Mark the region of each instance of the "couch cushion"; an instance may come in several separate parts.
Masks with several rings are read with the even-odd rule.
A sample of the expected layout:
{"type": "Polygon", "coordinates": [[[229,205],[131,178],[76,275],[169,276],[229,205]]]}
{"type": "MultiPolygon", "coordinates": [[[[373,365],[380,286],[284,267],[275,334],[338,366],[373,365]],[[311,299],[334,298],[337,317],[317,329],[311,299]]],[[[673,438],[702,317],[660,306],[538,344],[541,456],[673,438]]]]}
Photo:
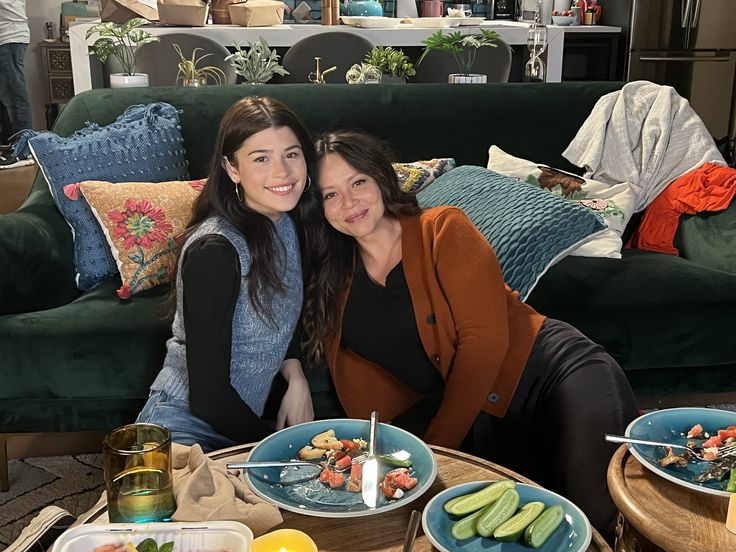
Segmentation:
{"type": "Polygon", "coordinates": [[[177,110],[167,103],[155,103],[147,106],[139,105],[129,107],[114,123],[104,127],[92,124],[65,139],[48,131],[29,139],[29,145],[47,181],[54,201],[74,233],[74,255],[78,287],[82,290],[90,289],[117,273],[116,265],[106,241],[85,200],[73,201],[62,193],[65,186],[93,179],[115,182],[136,180],[153,182],[187,179],[188,175],[177,110]]]}
{"type": "Polygon", "coordinates": [[[113,184],[109,182],[97,181],[83,181],[79,186],[105,236],[121,275],[123,285],[117,291],[119,298],[128,299],[132,295],[169,281],[174,271],[179,247],[176,238],[185,228],[190,216],[193,202],[205,184],[205,180],[152,183],[138,182],[113,184]]]}
{"type": "Polygon", "coordinates": [[[397,162],[393,164],[394,170],[396,171],[401,189],[405,192],[412,192],[417,193],[430,184],[438,177],[456,167],[456,163],[454,159],[450,158],[436,158],[425,161],[419,161],[403,163],[397,162]]]}
{"type": "Polygon", "coordinates": [[[61,307],[37,312],[0,317],[0,356],[3,360],[3,382],[0,386],[0,427],[10,428],[14,431],[66,431],[102,429],[133,421],[148,394],[150,385],[162,366],[166,340],[170,335],[171,318],[166,314],[164,286],[144,293],[131,302],[122,302],[114,293],[120,281],[109,281],[61,307]]]}
{"type": "Polygon", "coordinates": [[[510,155],[495,145],[489,148],[488,169],[523,180],[528,183],[543,188],[572,201],[576,201],[601,217],[607,227],[606,231],[571,251],[569,255],[621,258],[622,234],[633,214],[635,202],[635,192],[629,183],[609,184],[586,178],[510,155]]]}
{"type": "Polygon", "coordinates": [[[681,258],[640,250],[624,249],[623,259],[568,257],[549,269],[530,296],[527,302],[541,313],[570,323],[604,347],[622,366],[637,392],[649,394],[678,389],[683,392],[702,391],[732,391],[736,372],[736,341],[732,337],[733,314],[736,310],[736,275],[708,268],[681,258]]]}
{"type": "Polygon", "coordinates": [[[520,293],[521,301],[525,299],[549,266],[553,264],[582,242],[605,228],[598,217],[579,205],[515,179],[476,166],[463,166],[441,176],[431,185],[417,195],[422,207],[449,205],[460,207],[493,246],[507,284],[520,293]]]}
{"type": "Polygon", "coordinates": [[[725,211],[700,213],[696,215],[681,215],[678,230],[675,237],[674,244],[678,249],[681,256],[708,267],[726,271],[736,274],[736,218],[736,200],[725,211]]]}

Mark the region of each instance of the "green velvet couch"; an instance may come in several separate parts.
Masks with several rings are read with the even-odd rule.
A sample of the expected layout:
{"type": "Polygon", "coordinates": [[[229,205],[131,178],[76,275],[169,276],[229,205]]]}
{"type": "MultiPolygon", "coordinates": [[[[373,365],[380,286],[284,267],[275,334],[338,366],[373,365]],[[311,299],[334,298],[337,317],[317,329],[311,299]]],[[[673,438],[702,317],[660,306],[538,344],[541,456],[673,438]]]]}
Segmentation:
{"type": "MultiPolygon", "coordinates": [[[[114,293],[120,282],[111,281],[83,294],[75,288],[71,231],[54,205],[40,172],[25,203],[16,213],[0,216],[0,453],[4,453],[5,437],[20,433],[106,430],[134,420],[162,363],[171,323],[159,309],[166,290],[156,289],[122,302],[114,293]]],[[[559,84],[417,85],[346,86],[278,85],[118,90],[95,90],[75,96],[60,116],[53,130],[66,136],[91,121],[104,125],[113,121],[128,105],[165,100],[181,109],[181,124],[192,177],[204,177],[218,121],[231,103],[248,94],[268,94],[290,104],[314,133],[341,127],[363,128],[389,140],[401,161],[453,156],[459,164],[486,165],[488,148],[492,143],[515,155],[574,171],[560,155],[600,96],[621,87],[621,83],[565,83],[559,84]]],[[[640,251],[626,251],[622,260],[569,257],[547,271],[528,301],[541,312],[570,322],[607,348],[623,367],[643,403],[703,401],[702,397],[736,396],[736,274],[725,270],[721,260],[734,252],[709,248],[699,262],[640,251]]],[[[712,237],[701,237],[721,226],[724,235],[736,228],[736,208],[732,207],[705,225],[691,224],[692,234],[678,237],[693,252],[701,251],[697,243],[712,243],[712,237]]],[[[327,416],[341,413],[323,370],[311,374],[318,416],[327,416]]],[[[5,458],[0,458],[0,476],[5,468],[5,458]]]]}

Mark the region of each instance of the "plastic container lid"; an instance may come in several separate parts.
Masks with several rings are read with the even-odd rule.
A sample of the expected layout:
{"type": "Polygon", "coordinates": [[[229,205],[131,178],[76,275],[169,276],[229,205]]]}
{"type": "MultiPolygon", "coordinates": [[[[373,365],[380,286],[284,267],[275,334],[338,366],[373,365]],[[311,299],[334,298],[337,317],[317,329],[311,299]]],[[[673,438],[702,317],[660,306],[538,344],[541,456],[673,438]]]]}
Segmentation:
{"type": "Polygon", "coordinates": [[[55,542],[52,552],[94,552],[94,548],[109,544],[124,545],[130,542],[134,545],[147,538],[153,538],[159,546],[170,541],[174,541],[174,552],[248,552],[253,536],[252,531],[246,526],[236,521],[212,521],[210,522],[167,522],[132,524],[115,523],[111,524],[92,524],[77,526],[65,532],[55,542]]]}

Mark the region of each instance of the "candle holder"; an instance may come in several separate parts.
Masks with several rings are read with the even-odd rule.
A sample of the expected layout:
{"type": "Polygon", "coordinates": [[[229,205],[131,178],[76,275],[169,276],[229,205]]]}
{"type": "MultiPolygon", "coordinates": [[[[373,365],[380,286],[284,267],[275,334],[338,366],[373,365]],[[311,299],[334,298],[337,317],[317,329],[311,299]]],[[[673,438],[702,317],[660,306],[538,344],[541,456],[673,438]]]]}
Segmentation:
{"type": "Polygon", "coordinates": [[[301,531],[293,529],[282,529],[267,533],[253,540],[250,547],[249,552],[318,552],[318,548],[312,539],[305,533],[301,531]]]}

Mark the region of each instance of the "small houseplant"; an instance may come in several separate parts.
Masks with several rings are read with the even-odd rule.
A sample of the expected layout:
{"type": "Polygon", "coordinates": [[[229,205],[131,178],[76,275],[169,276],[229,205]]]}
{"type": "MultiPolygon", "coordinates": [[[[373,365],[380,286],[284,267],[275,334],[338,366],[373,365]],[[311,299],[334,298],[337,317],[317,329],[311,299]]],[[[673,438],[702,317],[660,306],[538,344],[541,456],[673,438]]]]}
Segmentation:
{"type": "Polygon", "coordinates": [[[451,83],[481,83],[486,82],[486,75],[471,74],[471,70],[474,63],[477,50],[482,47],[497,47],[497,41],[500,40],[498,34],[493,31],[482,29],[480,33],[464,35],[459,32],[453,32],[448,34],[438,31],[422,41],[425,46],[417,63],[418,66],[432,50],[446,51],[452,54],[456,61],[460,72],[456,74],[450,74],[447,79],[451,83]]]}
{"type": "Polygon", "coordinates": [[[243,49],[239,43],[234,44],[236,51],[224,59],[231,60],[237,74],[244,78],[245,84],[262,84],[267,82],[276,74],[283,76],[290,73],[278,63],[279,57],[275,50],[270,49],[265,39],[261,37],[258,42],[248,44],[248,49],[243,49]]]}
{"type": "Polygon", "coordinates": [[[86,34],[87,40],[97,33],[98,37],[89,48],[89,53],[99,58],[102,63],[106,63],[111,57],[116,59],[122,67],[122,73],[114,73],[110,75],[110,87],[143,86],[148,86],[148,75],[136,73],[135,58],[135,50],[142,44],[156,42],[161,39],[138,27],[149,24],[149,21],[143,18],[133,18],[122,24],[107,22],[96,24],[89,28],[86,34]]]}
{"type": "Polygon", "coordinates": [[[175,84],[185,86],[205,86],[210,78],[217,84],[223,84],[226,80],[226,75],[220,68],[213,66],[197,66],[201,61],[212,54],[205,54],[197,57],[197,52],[202,50],[202,48],[196,48],[192,51],[191,58],[186,58],[178,44],[173,44],[174,49],[180,57],[180,61],[178,64],[178,71],[175,84]]]}
{"type": "Polygon", "coordinates": [[[366,63],[362,63],[360,64],[354,64],[346,73],[346,81],[350,84],[361,84],[380,83],[382,74],[380,69],[373,65],[366,63]]]}
{"type": "Polygon", "coordinates": [[[415,75],[416,73],[414,66],[409,57],[400,49],[395,49],[389,46],[377,46],[367,53],[364,62],[379,68],[383,76],[382,82],[390,82],[391,78],[396,82],[405,82],[406,79],[415,75]]]}

